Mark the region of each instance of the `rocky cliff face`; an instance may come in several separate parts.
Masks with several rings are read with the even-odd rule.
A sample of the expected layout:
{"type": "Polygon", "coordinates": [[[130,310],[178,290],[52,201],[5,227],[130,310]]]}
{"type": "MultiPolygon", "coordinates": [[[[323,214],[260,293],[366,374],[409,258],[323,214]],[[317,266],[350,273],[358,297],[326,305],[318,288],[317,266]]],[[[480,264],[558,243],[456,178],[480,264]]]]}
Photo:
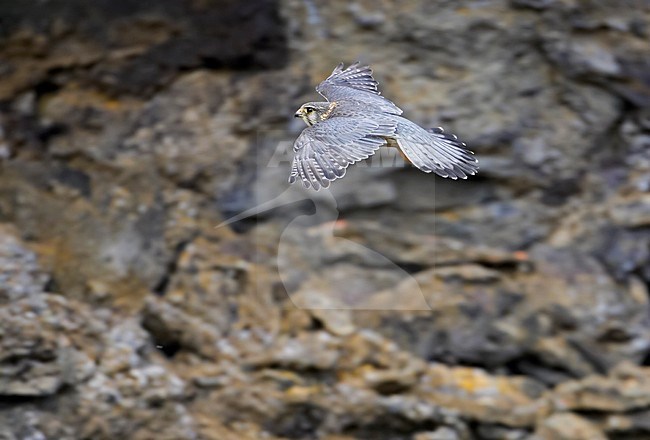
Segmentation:
{"type": "Polygon", "coordinates": [[[316,2],[312,1],[0,1],[0,439],[642,439],[650,436],[650,9],[645,1],[574,1],[571,0],[316,2]],[[478,155],[482,172],[470,181],[452,182],[378,160],[352,168],[329,194],[287,189],[287,148],[303,127],[290,116],[303,101],[315,100],[313,88],[339,62],[360,60],[373,66],[384,93],[419,125],[442,126],[462,137],[478,155]],[[255,205],[274,208],[215,229],[222,221],[255,205]]]}

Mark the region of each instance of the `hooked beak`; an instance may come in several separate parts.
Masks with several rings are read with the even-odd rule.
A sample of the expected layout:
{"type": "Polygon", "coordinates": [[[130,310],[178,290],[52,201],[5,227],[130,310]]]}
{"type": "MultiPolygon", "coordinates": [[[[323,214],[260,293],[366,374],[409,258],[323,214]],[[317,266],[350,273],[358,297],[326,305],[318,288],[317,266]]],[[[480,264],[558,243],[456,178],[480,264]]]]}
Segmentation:
{"type": "Polygon", "coordinates": [[[294,117],[298,117],[297,118],[301,117],[301,113],[302,112],[298,111],[294,114],[294,117]]]}

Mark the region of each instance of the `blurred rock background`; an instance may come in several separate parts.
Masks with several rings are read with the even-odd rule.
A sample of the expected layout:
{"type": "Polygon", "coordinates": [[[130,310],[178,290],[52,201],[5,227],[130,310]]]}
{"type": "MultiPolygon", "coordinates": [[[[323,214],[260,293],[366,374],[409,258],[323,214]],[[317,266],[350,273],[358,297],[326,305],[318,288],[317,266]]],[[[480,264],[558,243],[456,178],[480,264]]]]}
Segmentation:
{"type": "Polygon", "coordinates": [[[421,1],[205,0],[0,0],[0,439],[410,439],[415,440],[524,439],[650,439],[650,7],[646,1],[506,0],[421,1]],[[385,95],[399,104],[413,121],[459,134],[478,155],[482,172],[468,181],[452,182],[405,168],[354,167],[344,181],[334,183],[331,196],[290,193],[275,209],[215,230],[215,225],[246,209],[286,193],[288,162],[273,160],[304,128],[291,117],[298,106],[317,97],[313,89],[340,61],[370,63],[385,95]],[[352,297],[360,307],[339,307],[352,297]]]}

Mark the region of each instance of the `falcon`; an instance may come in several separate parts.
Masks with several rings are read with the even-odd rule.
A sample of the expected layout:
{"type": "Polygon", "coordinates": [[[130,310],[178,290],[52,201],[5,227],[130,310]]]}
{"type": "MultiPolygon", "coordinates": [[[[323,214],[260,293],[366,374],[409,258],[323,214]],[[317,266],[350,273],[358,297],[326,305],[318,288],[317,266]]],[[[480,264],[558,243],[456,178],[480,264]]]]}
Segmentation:
{"type": "Polygon", "coordinates": [[[343,177],[348,166],[371,156],[382,146],[397,147],[406,161],[422,171],[453,179],[464,179],[478,171],[478,162],[466,147],[455,135],[446,133],[440,128],[426,130],[402,116],[403,111],[392,102],[381,95],[370,68],[357,62],[344,69],[343,63],[339,64],[328,78],[319,84],[316,90],[327,102],[309,102],[302,105],[295,114],[308,125],[296,140],[293,147],[294,154],[289,181],[293,183],[300,179],[306,188],[320,189],[329,187],[330,182],[343,177]]]}

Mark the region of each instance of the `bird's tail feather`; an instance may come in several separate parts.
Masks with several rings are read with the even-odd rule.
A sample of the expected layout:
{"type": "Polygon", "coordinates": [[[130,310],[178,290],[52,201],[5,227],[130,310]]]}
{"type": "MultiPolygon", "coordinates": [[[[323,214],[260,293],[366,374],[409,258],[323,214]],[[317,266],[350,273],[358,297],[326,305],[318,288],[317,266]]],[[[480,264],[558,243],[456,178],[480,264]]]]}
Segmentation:
{"type": "Polygon", "coordinates": [[[443,177],[448,177],[452,179],[466,179],[468,175],[475,175],[478,170],[478,162],[474,157],[472,152],[466,148],[466,144],[458,140],[455,135],[446,133],[440,128],[425,130],[410,121],[404,119],[399,123],[396,140],[400,148],[412,164],[422,171],[428,173],[433,172],[443,177]]]}

